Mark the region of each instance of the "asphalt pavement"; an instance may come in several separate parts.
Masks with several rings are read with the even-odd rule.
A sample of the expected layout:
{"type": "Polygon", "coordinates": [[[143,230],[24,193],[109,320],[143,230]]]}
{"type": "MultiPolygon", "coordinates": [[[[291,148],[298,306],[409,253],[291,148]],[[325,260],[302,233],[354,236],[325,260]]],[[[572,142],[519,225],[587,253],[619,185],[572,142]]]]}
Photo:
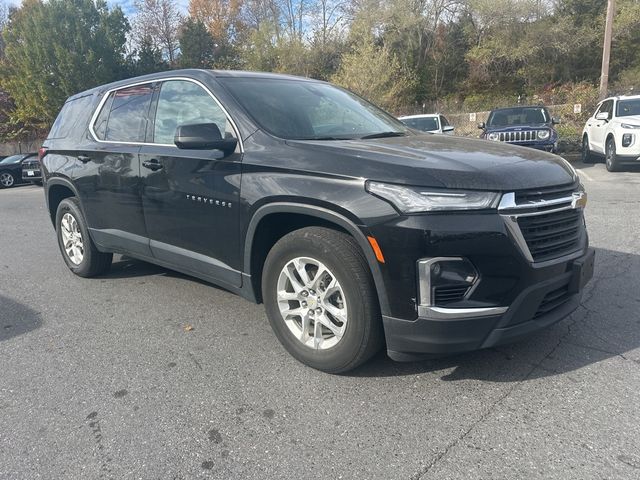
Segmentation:
{"type": "Polygon", "coordinates": [[[596,276],[588,286],[581,306],[571,317],[521,343],[450,358],[405,364],[394,363],[383,354],[349,375],[327,375],[299,364],[283,350],[270,329],[263,308],[208,284],[140,261],[117,257],[110,274],[93,280],[74,277],[63,264],[45,207],[42,187],[26,186],[0,191],[0,479],[501,479],[640,479],[640,170],[608,174],[602,164],[577,166],[589,194],[587,221],[592,245],[596,248],[596,276]]]}

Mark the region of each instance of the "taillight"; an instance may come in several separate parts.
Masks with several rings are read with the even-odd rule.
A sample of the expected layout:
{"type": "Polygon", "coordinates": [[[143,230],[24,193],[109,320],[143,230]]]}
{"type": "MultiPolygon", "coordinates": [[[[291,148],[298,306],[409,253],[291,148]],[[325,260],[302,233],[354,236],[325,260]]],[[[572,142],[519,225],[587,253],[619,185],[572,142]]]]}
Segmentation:
{"type": "Polygon", "coordinates": [[[46,154],[48,149],[45,147],[40,147],[38,151],[38,160],[42,160],[42,159],[46,154]]]}

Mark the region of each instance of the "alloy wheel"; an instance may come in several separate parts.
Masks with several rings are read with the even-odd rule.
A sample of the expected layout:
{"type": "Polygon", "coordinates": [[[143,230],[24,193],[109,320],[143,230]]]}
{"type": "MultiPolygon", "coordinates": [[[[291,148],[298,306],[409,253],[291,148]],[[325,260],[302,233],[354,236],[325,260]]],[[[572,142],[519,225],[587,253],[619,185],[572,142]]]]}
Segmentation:
{"type": "Polygon", "coordinates": [[[279,275],[277,286],[277,301],[281,316],[290,331],[301,343],[315,350],[323,350],[333,347],[338,344],[343,337],[347,325],[348,313],[346,299],[342,288],[338,280],[328,267],[318,260],[308,257],[297,257],[287,262],[279,275]]]}
{"type": "Polygon", "coordinates": [[[68,257],[73,264],[78,265],[81,263],[84,257],[84,246],[82,234],[79,228],[78,223],[74,216],[69,213],[65,213],[61,220],[61,232],[65,251],[68,257]]]}
{"type": "Polygon", "coordinates": [[[13,176],[9,173],[5,172],[1,174],[0,175],[0,183],[4,188],[8,188],[14,185],[15,180],[13,176]]]}

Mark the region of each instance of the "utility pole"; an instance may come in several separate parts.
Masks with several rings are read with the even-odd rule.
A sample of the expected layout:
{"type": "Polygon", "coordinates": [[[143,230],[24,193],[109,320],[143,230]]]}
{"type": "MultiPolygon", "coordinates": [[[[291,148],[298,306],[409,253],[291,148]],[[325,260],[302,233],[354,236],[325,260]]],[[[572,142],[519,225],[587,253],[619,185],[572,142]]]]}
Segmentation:
{"type": "Polygon", "coordinates": [[[603,51],[600,83],[599,96],[600,101],[607,96],[608,90],[609,65],[611,45],[613,25],[613,21],[615,13],[615,0],[608,0],[607,12],[605,29],[603,51]]]}

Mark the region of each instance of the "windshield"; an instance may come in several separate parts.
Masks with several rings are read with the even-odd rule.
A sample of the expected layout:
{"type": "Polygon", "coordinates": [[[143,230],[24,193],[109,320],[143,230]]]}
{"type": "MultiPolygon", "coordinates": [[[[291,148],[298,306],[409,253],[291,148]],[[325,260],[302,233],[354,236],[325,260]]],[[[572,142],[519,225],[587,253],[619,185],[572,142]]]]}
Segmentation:
{"type": "Polygon", "coordinates": [[[640,98],[636,99],[624,100],[619,100],[617,106],[617,116],[622,117],[636,115],[640,115],[640,98]]]}
{"type": "Polygon", "coordinates": [[[26,155],[18,154],[20,155],[15,155],[7,157],[1,161],[0,160],[0,164],[11,164],[20,162],[25,156],[26,155]]]}
{"type": "Polygon", "coordinates": [[[549,118],[548,114],[544,108],[536,107],[515,107],[517,108],[502,109],[494,111],[490,114],[487,123],[487,127],[505,127],[523,125],[531,125],[547,123],[549,122],[549,118]]]}
{"type": "Polygon", "coordinates": [[[401,120],[404,124],[412,128],[426,132],[438,130],[439,128],[438,121],[437,117],[420,117],[416,118],[409,118],[401,120]]]}
{"type": "Polygon", "coordinates": [[[284,79],[244,78],[223,78],[219,79],[253,118],[261,128],[278,137],[285,139],[312,140],[327,140],[406,135],[407,128],[398,120],[357,96],[346,91],[328,84],[284,79]]]}

